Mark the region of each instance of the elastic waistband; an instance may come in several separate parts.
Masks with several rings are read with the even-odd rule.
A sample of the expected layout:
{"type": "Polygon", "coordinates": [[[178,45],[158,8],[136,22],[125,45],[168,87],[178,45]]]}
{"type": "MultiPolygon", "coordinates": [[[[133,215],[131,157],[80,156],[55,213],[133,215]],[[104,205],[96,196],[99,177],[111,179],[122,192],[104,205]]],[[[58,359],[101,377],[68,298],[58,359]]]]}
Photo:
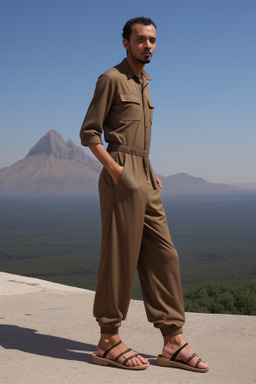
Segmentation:
{"type": "Polygon", "coordinates": [[[147,151],[143,149],[138,148],[129,146],[128,145],[113,143],[109,143],[108,148],[107,146],[107,151],[110,152],[118,151],[127,153],[138,156],[146,158],[149,156],[149,151],[147,151]]]}

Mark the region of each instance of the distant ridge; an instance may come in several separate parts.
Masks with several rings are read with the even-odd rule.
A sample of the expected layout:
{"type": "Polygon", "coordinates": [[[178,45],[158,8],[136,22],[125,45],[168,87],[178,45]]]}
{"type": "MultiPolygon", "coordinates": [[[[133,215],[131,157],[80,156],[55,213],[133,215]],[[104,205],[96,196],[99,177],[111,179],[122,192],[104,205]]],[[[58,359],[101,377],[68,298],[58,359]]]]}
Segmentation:
{"type": "Polygon", "coordinates": [[[236,183],[238,184],[233,184],[234,186],[244,190],[251,191],[256,191],[256,183],[236,183]]]}
{"type": "Polygon", "coordinates": [[[239,188],[234,186],[223,184],[215,183],[211,183],[206,181],[202,178],[194,177],[189,175],[185,173],[179,173],[174,175],[166,177],[160,176],[164,187],[163,192],[164,195],[175,194],[201,194],[218,193],[222,193],[238,191],[240,190],[239,188]]]}
{"type": "MultiPolygon", "coordinates": [[[[0,196],[74,196],[91,194],[96,195],[98,191],[98,179],[101,168],[99,162],[86,154],[82,147],[79,147],[70,140],[65,141],[61,135],[55,130],[50,130],[31,148],[25,158],[11,165],[0,170],[0,196]]],[[[163,195],[190,194],[201,194],[218,193],[240,191],[238,187],[222,184],[210,183],[201,178],[193,177],[184,173],[180,173],[168,177],[160,176],[164,187],[162,191],[163,195]]]]}

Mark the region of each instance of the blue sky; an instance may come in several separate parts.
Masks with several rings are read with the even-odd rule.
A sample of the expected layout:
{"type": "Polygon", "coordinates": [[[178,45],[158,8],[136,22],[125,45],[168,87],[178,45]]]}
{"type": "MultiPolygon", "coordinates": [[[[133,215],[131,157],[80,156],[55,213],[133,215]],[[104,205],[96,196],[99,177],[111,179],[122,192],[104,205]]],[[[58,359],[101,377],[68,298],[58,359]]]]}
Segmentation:
{"type": "Polygon", "coordinates": [[[151,95],[155,107],[151,151],[151,160],[155,171],[166,176],[180,172],[184,172],[214,182],[256,182],[256,43],[256,0],[161,0],[155,1],[89,0],[0,0],[0,34],[1,38],[0,85],[1,90],[0,103],[1,112],[0,119],[1,134],[0,155],[0,168],[7,166],[25,157],[30,148],[50,129],[55,129],[66,139],[71,138],[76,144],[80,144],[79,135],[80,127],[92,96],[97,78],[104,71],[120,62],[125,55],[121,37],[122,27],[128,19],[137,16],[151,17],[157,23],[157,47],[152,62],[144,68],[153,78],[151,85],[151,95]]]}

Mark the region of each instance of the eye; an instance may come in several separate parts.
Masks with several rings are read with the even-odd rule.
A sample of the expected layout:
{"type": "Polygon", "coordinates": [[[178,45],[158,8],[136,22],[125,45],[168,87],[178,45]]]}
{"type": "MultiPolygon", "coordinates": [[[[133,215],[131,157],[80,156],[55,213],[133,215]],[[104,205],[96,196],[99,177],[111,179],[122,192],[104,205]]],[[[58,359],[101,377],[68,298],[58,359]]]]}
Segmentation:
{"type": "Polygon", "coordinates": [[[149,41],[150,39],[150,43],[155,44],[156,40],[155,38],[150,38],[149,41]]]}

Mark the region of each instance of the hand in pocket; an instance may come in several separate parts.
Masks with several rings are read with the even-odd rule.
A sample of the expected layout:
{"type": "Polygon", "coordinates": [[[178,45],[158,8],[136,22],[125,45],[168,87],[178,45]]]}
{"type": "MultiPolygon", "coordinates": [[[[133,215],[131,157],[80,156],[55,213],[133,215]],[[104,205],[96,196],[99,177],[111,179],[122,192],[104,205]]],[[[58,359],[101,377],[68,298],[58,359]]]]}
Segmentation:
{"type": "Polygon", "coordinates": [[[120,164],[116,164],[116,166],[112,173],[111,171],[111,176],[115,185],[117,185],[118,182],[120,178],[123,171],[123,168],[125,167],[118,165],[120,164]]]}

